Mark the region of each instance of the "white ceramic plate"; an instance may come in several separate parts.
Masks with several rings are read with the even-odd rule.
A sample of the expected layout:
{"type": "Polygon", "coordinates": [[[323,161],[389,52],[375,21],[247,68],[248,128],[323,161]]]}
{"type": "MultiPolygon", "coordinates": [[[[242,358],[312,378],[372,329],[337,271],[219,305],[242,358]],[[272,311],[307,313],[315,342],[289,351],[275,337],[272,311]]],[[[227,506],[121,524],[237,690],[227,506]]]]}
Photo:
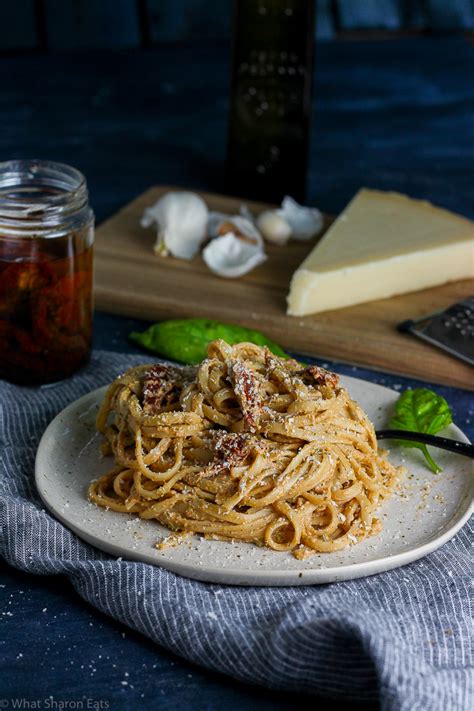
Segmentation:
{"type": "MultiPolygon", "coordinates": [[[[56,517],[85,541],[113,555],[157,565],[187,577],[218,583],[245,585],[283,586],[326,583],[370,575],[409,563],[433,551],[454,536],[471,514],[474,491],[472,460],[436,449],[436,459],[444,469],[443,474],[435,475],[425,466],[420,450],[399,447],[390,441],[392,463],[405,465],[410,473],[402,487],[380,510],[383,526],[382,533],[341,552],[314,555],[305,561],[298,561],[289,553],[276,552],[250,544],[210,541],[196,537],[183,541],[179,546],[158,551],[153,544],[169,531],[154,522],[100,508],[86,501],[88,483],[104,473],[111,467],[112,459],[99,456],[100,437],[94,430],[95,415],[106,388],[101,388],[81,398],[67,407],[53,420],[44,433],[37,452],[35,472],[37,486],[44,503],[56,517]]],[[[343,381],[350,393],[360,404],[377,427],[385,426],[398,394],[390,389],[346,376],[343,381]]],[[[443,434],[464,441],[468,441],[458,427],[450,426],[443,434]]]]}

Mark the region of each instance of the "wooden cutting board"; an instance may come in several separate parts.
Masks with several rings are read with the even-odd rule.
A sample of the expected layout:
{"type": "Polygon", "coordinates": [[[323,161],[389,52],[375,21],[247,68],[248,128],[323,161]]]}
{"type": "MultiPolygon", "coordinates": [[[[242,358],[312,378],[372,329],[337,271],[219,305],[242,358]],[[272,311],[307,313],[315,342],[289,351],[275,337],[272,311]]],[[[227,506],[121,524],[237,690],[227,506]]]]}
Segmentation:
{"type": "MultiPolygon", "coordinates": [[[[158,258],[153,253],[155,234],[152,229],[142,229],[139,224],[144,208],[155,202],[164,192],[176,188],[157,186],[145,192],[98,228],[95,255],[95,299],[97,308],[109,312],[153,321],[179,317],[207,317],[259,329],[288,349],[302,353],[380,369],[425,380],[474,390],[474,368],[408,335],[398,333],[395,326],[404,319],[421,317],[442,309],[474,292],[473,280],[464,280],[439,287],[307,317],[292,317],[285,315],[286,299],[291,275],[315,243],[295,242],[283,247],[268,246],[268,260],[249,274],[238,279],[223,279],[212,274],[199,256],[190,262],[173,258],[158,258]]],[[[241,203],[238,199],[201,192],[210,209],[237,214],[241,203]]],[[[269,206],[247,201],[248,207],[256,213],[269,206]]]]}

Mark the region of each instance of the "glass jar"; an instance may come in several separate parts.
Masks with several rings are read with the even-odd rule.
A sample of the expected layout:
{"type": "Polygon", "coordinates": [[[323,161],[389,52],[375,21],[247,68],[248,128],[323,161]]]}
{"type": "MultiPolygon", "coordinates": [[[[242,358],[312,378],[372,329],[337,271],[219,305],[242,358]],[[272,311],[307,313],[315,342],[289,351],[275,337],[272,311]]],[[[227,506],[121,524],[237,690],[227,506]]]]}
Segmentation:
{"type": "Polygon", "coordinates": [[[89,358],[92,333],[92,270],[94,231],[94,215],[89,205],[86,180],[78,170],[66,165],[48,161],[21,160],[0,163],[0,378],[23,384],[36,384],[52,382],[68,377],[89,358]]]}

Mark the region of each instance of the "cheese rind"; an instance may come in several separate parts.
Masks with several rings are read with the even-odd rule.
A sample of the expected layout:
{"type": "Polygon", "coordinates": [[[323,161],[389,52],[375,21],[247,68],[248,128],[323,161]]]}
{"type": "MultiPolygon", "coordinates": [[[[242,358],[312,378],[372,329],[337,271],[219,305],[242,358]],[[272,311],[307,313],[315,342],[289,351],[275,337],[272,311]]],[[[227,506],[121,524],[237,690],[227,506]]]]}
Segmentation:
{"type": "Polygon", "coordinates": [[[423,201],[414,200],[402,195],[361,189],[293,275],[288,298],[288,314],[299,316],[343,307],[430,287],[455,280],[474,276],[474,222],[423,201]]]}

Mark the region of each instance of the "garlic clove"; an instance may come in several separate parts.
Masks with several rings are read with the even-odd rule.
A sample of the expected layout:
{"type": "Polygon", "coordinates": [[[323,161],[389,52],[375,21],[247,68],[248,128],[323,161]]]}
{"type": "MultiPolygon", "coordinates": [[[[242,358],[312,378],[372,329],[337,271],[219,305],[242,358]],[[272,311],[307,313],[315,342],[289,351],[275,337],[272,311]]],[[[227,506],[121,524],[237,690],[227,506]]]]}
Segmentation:
{"type": "Polygon", "coordinates": [[[239,238],[234,232],[229,232],[210,241],[202,253],[203,258],[208,267],[216,274],[223,277],[232,278],[241,276],[247,273],[267,259],[263,247],[263,241],[260,235],[260,243],[251,242],[246,239],[239,238]]]}
{"type": "Polygon", "coordinates": [[[214,211],[210,211],[208,215],[207,230],[208,235],[212,238],[219,236],[219,226],[224,222],[228,222],[232,216],[228,214],[214,211]]]}
{"type": "Polygon", "coordinates": [[[167,193],[153,205],[145,209],[141,222],[142,227],[157,226],[157,239],[154,249],[156,254],[165,256],[169,253],[176,257],[184,259],[192,259],[197,253],[201,244],[205,237],[208,219],[208,209],[204,201],[197,194],[190,192],[171,191],[167,193]]]}
{"type": "Polygon", "coordinates": [[[228,215],[223,213],[211,212],[208,219],[208,233],[213,238],[224,235],[231,232],[241,239],[262,246],[263,244],[262,236],[251,219],[238,215],[228,215]]]}
{"type": "Polygon", "coordinates": [[[283,215],[282,215],[280,210],[266,210],[257,217],[256,226],[267,241],[279,245],[285,245],[288,241],[292,234],[292,229],[290,225],[283,215]]]}
{"type": "Polygon", "coordinates": [[[316,208],[306,207],[298,204],[292,197],[285,196],[282,202],[281,208],[278,212],[286,221],[290,225],[292,232],[292,237],[297,240],[305,241],[310,239],[314,236],[319,233],[323,226],[323,217],[321,212],[316,208]]]}

